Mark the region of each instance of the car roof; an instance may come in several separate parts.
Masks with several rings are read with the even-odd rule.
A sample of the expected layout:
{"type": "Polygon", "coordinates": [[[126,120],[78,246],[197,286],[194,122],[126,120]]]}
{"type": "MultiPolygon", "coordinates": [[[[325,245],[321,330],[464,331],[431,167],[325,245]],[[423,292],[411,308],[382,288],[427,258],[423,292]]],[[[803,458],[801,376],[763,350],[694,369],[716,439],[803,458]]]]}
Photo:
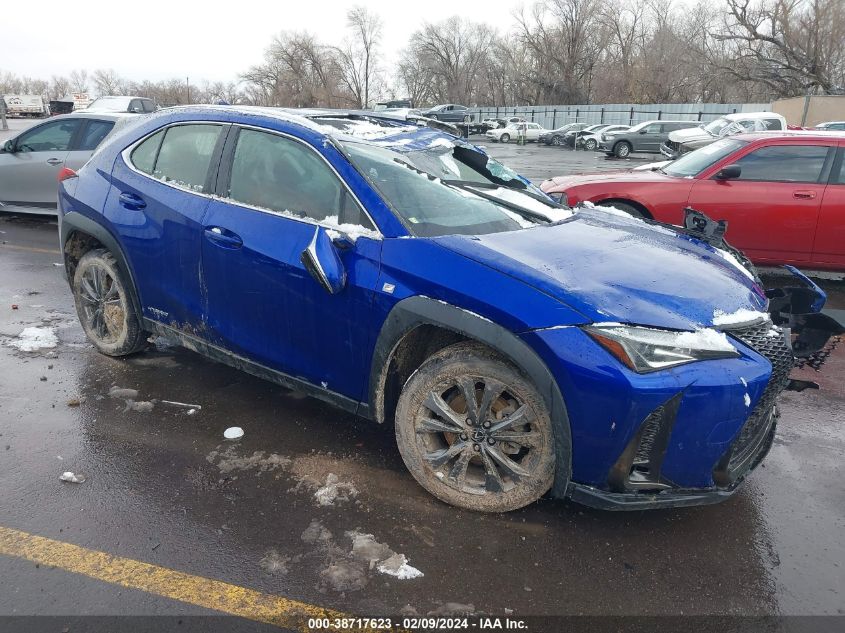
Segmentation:
{"type": "Polygon", "coordinates": [[[116,121],[121,119],[136,118],[140,115],[127,112],[99,111],[78,110],[70,113],[52,116],[48,121],[72,118],[97,119],[101,119],[116,121]]]}
{"type": "Polygon", "coordinates": [[[770,118],[772,117],[783,118],[782,115],[770,111],[768,112],[742,112],[726,114],[721,117],[730,120],[755,119],[770,118]]]}
{"type": "Polygon", "coordinates": [[[764,131],[744,133],[733,136],[732,138],[740,138],[747,141],[769,140],[775,138],[793,138],[813,140],[845,139],[845,131],[841,131],[833,130],[829,131],[819,130],[790,130],[788,131],[764,131]]]}
{"type": "Polygon", "coordinates": [[[169,113],[178,112],[182,114],[201,116],[210,112],[239,114],[245,116],[277,120],[301,126],[323,135],[335,138],[369,143],[402,151],[429,149],[447,141],[452,142],[461,141],[455,135],[428,127],[421,127],[410,121],[392,116],[383,116],[378,112],[358,110],[302,109],[279,108],[256,106],[244,106],[193,105],[168,108],[153,113],[133,116],[140,117],[165,116],[169,113]],[[325,119],[326,123],[320,123],[320,119],[325,119]]]}

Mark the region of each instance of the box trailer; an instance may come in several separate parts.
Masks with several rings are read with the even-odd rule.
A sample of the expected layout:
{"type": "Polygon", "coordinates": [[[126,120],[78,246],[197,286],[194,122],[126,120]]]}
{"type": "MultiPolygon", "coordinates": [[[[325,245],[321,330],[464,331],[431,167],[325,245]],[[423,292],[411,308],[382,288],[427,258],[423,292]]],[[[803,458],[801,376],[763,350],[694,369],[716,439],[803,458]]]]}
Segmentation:
{"type": "Polygon", "coordinates": [[[4,98],[7,108],[7,116],[12,117],[42,117],[47,116],[48,112],[43,99],[41,95],[20,95],[6,94],[4,98]]]}

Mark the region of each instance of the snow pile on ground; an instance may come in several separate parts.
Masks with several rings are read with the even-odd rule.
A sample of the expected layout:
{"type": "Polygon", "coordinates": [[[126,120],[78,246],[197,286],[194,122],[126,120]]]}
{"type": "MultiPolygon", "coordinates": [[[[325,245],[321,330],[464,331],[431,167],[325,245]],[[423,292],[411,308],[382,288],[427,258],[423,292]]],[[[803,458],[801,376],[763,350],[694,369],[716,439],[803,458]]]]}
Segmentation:
{"type": "Polygon", "coordinates": [[[36,351],[40,349],[55,348],[58,344],[58,339],[53,329],[46,327],[27,327],[20,333],[16,339],[9,342],[8,345],[22,351],[27,352],[36,351]]]}
{"type": "Polygon", "coordinates": [[[756,311],[744,308],[741,308],[732,313],[727,313],[719,309],[715,309],[713,317],[713,325],[720,326],[727,326],[759,321],[768,319],[769,315],[764,312],[756,311]]]}
{"type": "Polygon", "coordinates": [[[336,501],[343,502],[353,500],[357,496],[358,492],[351,482],[342,482],[336,474],[328,473],[325,484],[314,492],[314,497],[319,506],[332,506],[336,501]]]}
{"type": "Polygon", "coordinates": [[[377,569],[380,572],[403,580],[407,579],[411,579],[423,576],[423,573],[418,569],[409,565],[407,559],[404,554],[394,554],[394,555],[378,564],[377,569]]]}
{"type": "Polygon", "coordinates": [[[82,475],[77,475],[70,471],[66,471],[61,474],[59,478],[62,482],[77,483],[82,483],[85,481],[85,477],[82,475]]]}

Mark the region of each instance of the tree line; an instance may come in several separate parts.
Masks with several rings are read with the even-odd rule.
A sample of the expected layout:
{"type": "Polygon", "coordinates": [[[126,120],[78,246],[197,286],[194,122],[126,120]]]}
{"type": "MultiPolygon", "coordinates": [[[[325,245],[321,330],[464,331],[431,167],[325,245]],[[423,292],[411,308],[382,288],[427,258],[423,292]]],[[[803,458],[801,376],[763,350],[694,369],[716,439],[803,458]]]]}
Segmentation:
{"type": "Polygon", "coordinates": [[[236,81],[192,85],[182,79],[139,83],[124,80],[111,70],[79,71],[47,81],[0,74],[0,92],[29,92],[57,98],[71,92],[95,91],[99,94],[135,94],[151,97],[164,105],[220,102],[293,107],[370,107],[379,99],[408,97],[417,105],[447,102],[493,106],[607,103],[758,102],[807,94],[845,94],[845,0],[701,0],[696,4],[682,4],[668,0],[541,0],[510,13],[508,28],[498,29],[481,20],[456,16],[434,23],[425,23],[415,31],[397,61],[388,63],[382,48],[384,24],[379,15],[358,5],[347,12],[347,36],[338,44],[327,44],[308,31],[282,31],[272,40],[261,61],[245,71],[236,81]]]}

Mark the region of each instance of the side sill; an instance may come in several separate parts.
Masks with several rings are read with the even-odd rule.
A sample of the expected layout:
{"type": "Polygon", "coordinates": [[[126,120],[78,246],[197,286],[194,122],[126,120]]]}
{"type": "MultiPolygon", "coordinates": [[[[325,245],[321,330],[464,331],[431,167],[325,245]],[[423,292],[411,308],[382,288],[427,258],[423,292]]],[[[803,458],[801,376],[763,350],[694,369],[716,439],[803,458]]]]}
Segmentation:
{"type": "Polygon", "coordinates": [[[304,393],[309,396],[331,404],[343,410],[367,419],[371,419],[370,408],[366,403],[362,403],[336,392],[319,387],[303,379],[291,376],[238,355],[174,328],[144,317],[143,322],[146,330],[168,338],[176,339],[183,347],[214,360],[289,389],[304,393]]]}

